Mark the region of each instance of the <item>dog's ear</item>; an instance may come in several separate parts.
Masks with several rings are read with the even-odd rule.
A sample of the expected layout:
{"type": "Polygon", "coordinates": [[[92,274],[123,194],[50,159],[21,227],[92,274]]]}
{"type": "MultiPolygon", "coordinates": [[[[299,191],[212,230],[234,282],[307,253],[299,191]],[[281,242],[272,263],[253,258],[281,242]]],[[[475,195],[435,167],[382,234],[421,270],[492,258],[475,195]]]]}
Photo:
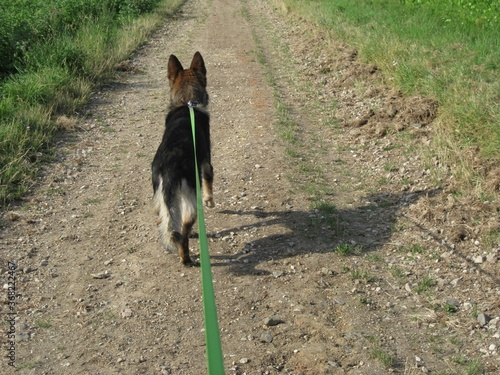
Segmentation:
{"type": "Polygon", "coordinates": [[[195,70],[193,71],[198,71],[204,75],[202,76],[206,76],[207,71],[206,70],[205,64],[201,54],[197,51],[194,55],[191,64],[190,69],[195,70]]]}
{"type": "Polygon", "coordinates": [[[183,71],[183,68],[180,62],[175,55],[170,55],[170,56],[168,64],[168,78],[170,85],[171,86],[172,86],[179,73],[183,71]]]}

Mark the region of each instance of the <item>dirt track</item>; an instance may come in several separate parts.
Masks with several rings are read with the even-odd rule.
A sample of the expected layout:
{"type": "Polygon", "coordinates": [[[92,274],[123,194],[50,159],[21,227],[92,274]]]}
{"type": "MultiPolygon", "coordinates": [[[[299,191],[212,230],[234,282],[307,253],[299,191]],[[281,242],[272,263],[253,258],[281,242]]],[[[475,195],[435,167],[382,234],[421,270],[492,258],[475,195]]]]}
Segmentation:
{"type": "MultiPolygon", "coordinates": [[[[3,284],[7,283],[9,261],[16,261],[16,372],[6,364],[7,345],[2,345],[2,373],[31,374],[206,374],[200,275],[199,268],[182,268],[176,254],[166,254],[160,245],[151,202],[150,164],[162,135],[168,92],[166,69],[169,54],[175,53],[186,67],[195,51],[200,50],[207,64],[215,177],[214,187],[216,207],[205,211],[225,362],[227,374],[377,374],[398,373],[475,374],[473,365],[490,375],[500,370],[500,297],[498,256],[500,243],[484,241],[482,235],[498,225],[498,202],[488,201],[466,206],[453,193],[453,181],[433,174],[432,169],[446,169],[437,159],[422,160],[411,151],[432,141],[432,121],[437,109],[434,101],[419,97],[406,98],[385,86],[378,68],[360,63],[354,51],[305,24],[268,6],[266,1],[191,0],[125,65],[129,68],[97,93],[71,135],[61,141],[56,162],[48,166],[24,204],[1,214],[0,250],[3,284]],[[292,140],[277,136],[281,121],[295,129],[292,140]],[[482,328],[476,318],[482,312],[492,319],[482,328]],[[278,318],[278,325],[265,325],[268,318],[278,318]]],[[[8,293],[4,287],[2,311],[8,311],[8,293]]],[[[197,254],[197,240],[191,240],[191,251],[197,254]]]]}

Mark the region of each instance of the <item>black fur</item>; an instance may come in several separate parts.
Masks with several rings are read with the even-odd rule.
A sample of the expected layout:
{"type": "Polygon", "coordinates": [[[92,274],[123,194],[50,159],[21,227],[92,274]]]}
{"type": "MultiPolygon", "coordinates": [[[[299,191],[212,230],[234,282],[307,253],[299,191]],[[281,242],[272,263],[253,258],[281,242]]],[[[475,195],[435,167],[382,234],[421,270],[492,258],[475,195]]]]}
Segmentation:
{"type": "MultiPolygon", "coordinates": [[[[180,188],[182,179],[186,179],[189,188],[196,190],[194,149],[189,109],[186,105],[173,110],[167,115],[164,135],[153,161],[152,165],[153,187],[155,193],[159,185],[159,176],[164,176],[163,194],[168,207],[171,207],[173,197],[177,188],[180,188]]],[[[211,165],[210,131],[209,126],[209,115],[204,111],[195,108],[195,128],[198,166],[200,182],[202,181],[202,165],[208,163],[212,172],[211,181],[213,178],[213,169],[211,165]]]]}

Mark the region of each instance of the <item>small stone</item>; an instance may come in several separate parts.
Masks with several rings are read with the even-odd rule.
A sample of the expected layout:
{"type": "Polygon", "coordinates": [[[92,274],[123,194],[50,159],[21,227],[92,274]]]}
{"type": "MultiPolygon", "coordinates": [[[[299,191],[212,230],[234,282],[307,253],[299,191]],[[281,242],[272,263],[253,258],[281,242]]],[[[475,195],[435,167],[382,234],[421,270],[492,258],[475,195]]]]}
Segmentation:
{"type": "Polygon", "coordinates": [[[412,284],[408,283],[406,283],[404,287],[406,291],[411,292],[412,288],[412,284]]]}
{"type": "Polygon", "coordinates": [[[40,266],[43,266],[44,267],[48,265],[48,261],[49,260],[45,259],[40,262],[40,266]]]}
{"type": "Polygon", "coordinates": [[[122,312],[121,314],[123,318],[130,318],[133,314],[132,310],[129,308],[125,308],[122,312]]]}
{"type": "Polygon", "coordinates": [[[459,308],[460,306],[460,302],[454,299],[449,299],[445,301],[446,305],[450,305],[456,308],[459,308]]]}
{"type": "Polygon", "coordinates": [[[275,326],[279,324],[284,323],[284,321],[276,317],[272,317],[264,319],[264,325],[267,326],[275,326]]]}
{"type": "Polygon", "coordinates": [[[334,274],[334,272],[330,269],[325,267],[321,269],[321,274],[325,276],[333,276],[334,274]]]}
{"type": "Polygon", "coordinates": [[[495,351],[497,347],[495,344],[491,344],[488,349],[491,351],[495,351]]]}
{"type": "Polygon", "coordinates": [[[487,314],[481,313],[477,315],[477,320],[481,327],[485,326],[491,319],[487,314]]]}
{"type": "Polygon", "coordinates": [[[486,257],[482,255],[478,255],[480,256],[476,256],[472,258],[472,261],[477,264],[479,264],[483,263],[486,259],[486,257]]]}
{"type": "Polygon", "coordinates": [[[450,283],[450,285],[453,285],[451,286],[456,287],[460,279],[461,278],[455,278],[457,279],[453,279],[450,283]]]}
{"type": "Polygon", "coordinates": [[[490,320],[488,326],[489,324],[489,329],[494,330],[496,330],[497,326],[500,321],[500,317],[496,317],[490,320]]]}
{"type": "Polygon", "coordinates": [[[105,279],[110,277],[112,275],[107,271],[103,271],[105,272],[100,272],[95,274],[91,274],[92,277],[96,279],[105,279]]]}
{"type": "Polygon", "coordinates": [[[255,164],[255,168],[258,169],[262,168],[263,167],[259,164],[255,164]]]}
{"type": "Polygon", "coordinates": [[[338,362],[334,361],[328,361],[328,363],[331,367],[336,368],[342,367],[341,366],[338,362]]]}
{"type": "Polygon", "coordinates": [[[271,343],[273,340],[273,335],[268,332],[264,332],[260,337],[260,342],[265,343],[271,343]]]}
{"type": "Polygon", "coordinates": [[[241,358],[239,362],[241,364],[246,364],[250,362],[251,361],[247,358],[241,358]]]}
{"type": "Polygon", "coordinates": [[[37,270],[29,266],[27,266],[23,268],[23,273],[27,273],[25,274],[30,273],[35,271],[37,270]]]}

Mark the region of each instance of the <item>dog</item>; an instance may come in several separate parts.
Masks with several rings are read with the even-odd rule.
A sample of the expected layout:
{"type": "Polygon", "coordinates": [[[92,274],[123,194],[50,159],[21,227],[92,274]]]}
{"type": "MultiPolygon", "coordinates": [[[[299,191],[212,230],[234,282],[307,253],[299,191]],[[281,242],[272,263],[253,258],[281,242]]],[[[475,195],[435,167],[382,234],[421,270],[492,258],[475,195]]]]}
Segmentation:
{"type": "Polygon", "coordinates": [[[178,251],[183,265],[198,265],[190,259],[189,249],[189,235],[197,217],[196,176],[194,150],[189,105],[194,106],[196,143],[196,154],[204,204],[209,207],[215,207],[212,187],[214,174],[211,162],[210,119],[207,109],[209,97],[206,88],[207,84],[205,63],[200,52],[195,52],[189,69],[184,69],[176,56],[170,55],[168,63],[168,78],[170,89],[170,104],[165,123],[165,129],[161,143],[152,162],[152,181],[154,193],[153,201],[158,218],[157,223],[163,245],[167,251],[178,251]]]}

